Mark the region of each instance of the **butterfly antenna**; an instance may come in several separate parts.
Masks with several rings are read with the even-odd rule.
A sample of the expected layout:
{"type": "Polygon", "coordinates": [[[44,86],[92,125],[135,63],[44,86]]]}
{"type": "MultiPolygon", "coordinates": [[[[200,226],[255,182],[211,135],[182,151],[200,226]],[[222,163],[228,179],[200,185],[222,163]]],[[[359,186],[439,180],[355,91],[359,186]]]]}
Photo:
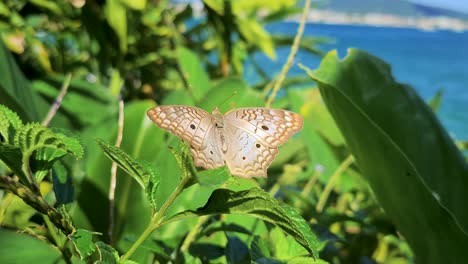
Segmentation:
{"type": "Polygon", "coordinates": [[[219,104],[218,103],[218,107],[219,107],[225,103],[230,99],[233,97],[237,94],[237,91],[234,91],[232,94],[219,104]]]}

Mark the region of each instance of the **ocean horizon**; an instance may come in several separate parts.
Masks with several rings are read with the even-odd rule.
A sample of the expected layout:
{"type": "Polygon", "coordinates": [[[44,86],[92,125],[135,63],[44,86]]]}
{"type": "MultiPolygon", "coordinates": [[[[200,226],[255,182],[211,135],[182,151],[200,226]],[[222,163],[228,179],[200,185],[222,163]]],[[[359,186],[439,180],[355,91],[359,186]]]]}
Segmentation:
{"type": "MultiPolygon", "coordinates": [[[[426,102],[436,95],[439,90],[443,90],[443,98],[437,115],[446,129],[453,138],[461,140],[468,140],[468,32],[457,32],[441,30],[435,31],[425,31],[417,29],[388,27],[379,27],[355,25],[338,25],[314,24],[308,23],[305,29],[304,36],[328,37],[331,42],[318,46],[325,52],[337,49],[340,58],[345,56],[348,48],[358,48],[378,57],[390,64],[394,78],[399,82],[407,84],[413,87],[426,102]]],[[[260,52],[253,57],[259,65],[264,65],[265,72],[271,77],[276,76],[280,71],[289,53],[290,47],[277,49],[277,58],[274,62],[260,52]]],[[[304,75],[304,73],[298,66],[299,62],[312,69],[316,69],[320,65],[321,58],[300,50],[296,56],[294,64],[289,73],[288,77],[304,75]]],[[[270,33],[293,35],[297,32],[297,22],[282,22],[266,26],[270,33]]],[[[245,71],[245,77],[252,85],[260,80],[248,64],[245,71]]]]}

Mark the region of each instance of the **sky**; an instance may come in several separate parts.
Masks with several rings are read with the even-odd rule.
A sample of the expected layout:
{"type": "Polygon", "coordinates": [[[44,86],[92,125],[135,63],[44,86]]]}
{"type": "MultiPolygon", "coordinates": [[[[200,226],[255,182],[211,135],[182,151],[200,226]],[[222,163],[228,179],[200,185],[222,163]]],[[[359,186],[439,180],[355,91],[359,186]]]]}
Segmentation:
{"type": "Polygon", "coordinates": [[[460,11],[466,13],[468,13],[468,1],[466,0],[410,0],[410,2],[419,3],[432,6],[440,7],[453,10],[460,11]]]}

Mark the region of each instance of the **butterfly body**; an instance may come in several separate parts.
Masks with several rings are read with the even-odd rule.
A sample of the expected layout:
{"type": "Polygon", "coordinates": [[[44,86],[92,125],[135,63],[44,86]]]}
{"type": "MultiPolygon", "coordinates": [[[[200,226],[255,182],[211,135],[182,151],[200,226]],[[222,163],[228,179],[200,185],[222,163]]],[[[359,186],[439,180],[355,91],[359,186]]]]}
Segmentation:
{"type": "Polygon", "coordinates": [[[147,113],[151,120],[160,127],[169,131],[190,144],[191,152],[196,166],[210,169],[227,165],[232,175],[243,177],[267,177],[266,171],[278,152],[278,146],[282,144],[294,133],[302,129],[303,119],[297,114],[286,110],[265,108],[241,108],[232,110],[223,115],[216,107],[211,114],[200,108],[180,105],[172,105],[170,106],[160,106],[152,108],[147,113]]]}

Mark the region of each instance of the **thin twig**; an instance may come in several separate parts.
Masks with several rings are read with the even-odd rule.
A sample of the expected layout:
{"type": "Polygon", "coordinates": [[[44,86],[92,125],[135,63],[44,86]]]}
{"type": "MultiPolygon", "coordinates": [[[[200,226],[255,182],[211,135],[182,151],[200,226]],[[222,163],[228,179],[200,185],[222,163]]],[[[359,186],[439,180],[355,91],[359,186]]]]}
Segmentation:
{"type": "Polygon", "coordinates": [[[67,92],[71,79],[72,75],[68,73],[65,77],[65,78],[60,91],[54,102],[49,110],[49,111],[42,123],[42,125],[47,126],[48,126],[52,119],[53,118],[60,107],[63,99],[67,92]]]}
{"type": "Polygon", "coordinates": [[[299,47],[300,41],[302,37],[304,30],[308,12],[311,4],[311,0],[306,0],[304,8],[298,29],[297,33],[294,39],[287,61],[283,67],[281,73],[272,90],[272,92],[266,104],[266,107],[270,107],[274,100],[282,84],[285,79],[287,74],[293,63],[294,59],[299,47]]]}
{"type": "Polygon", "coordinates": [[[328,181],[328,182],[323,191],[316,206],[316,211],[320,213],[323,209],[328,198],[339,177],[343,172],[347,170],[350,165],[354,162],[354,157],[350,154],[339,166],[335,171],[328,181]]]}
{"type": "MultiPolygon", "coordinates": [[[[115,199],[115,195],[117,172],[117,163],[113,161],[111,169],[111,178],[109,188],[109,230],[108,228],[109,244],[112,245],[113,243],[113,234],[114,222],[115,202],[114,204],[115,199]]],[[[120,99],[119,102],[118,130],[115,146],[120,147],[122,141],[124,124],[124,103],[122,99],[120,99]]]]}

